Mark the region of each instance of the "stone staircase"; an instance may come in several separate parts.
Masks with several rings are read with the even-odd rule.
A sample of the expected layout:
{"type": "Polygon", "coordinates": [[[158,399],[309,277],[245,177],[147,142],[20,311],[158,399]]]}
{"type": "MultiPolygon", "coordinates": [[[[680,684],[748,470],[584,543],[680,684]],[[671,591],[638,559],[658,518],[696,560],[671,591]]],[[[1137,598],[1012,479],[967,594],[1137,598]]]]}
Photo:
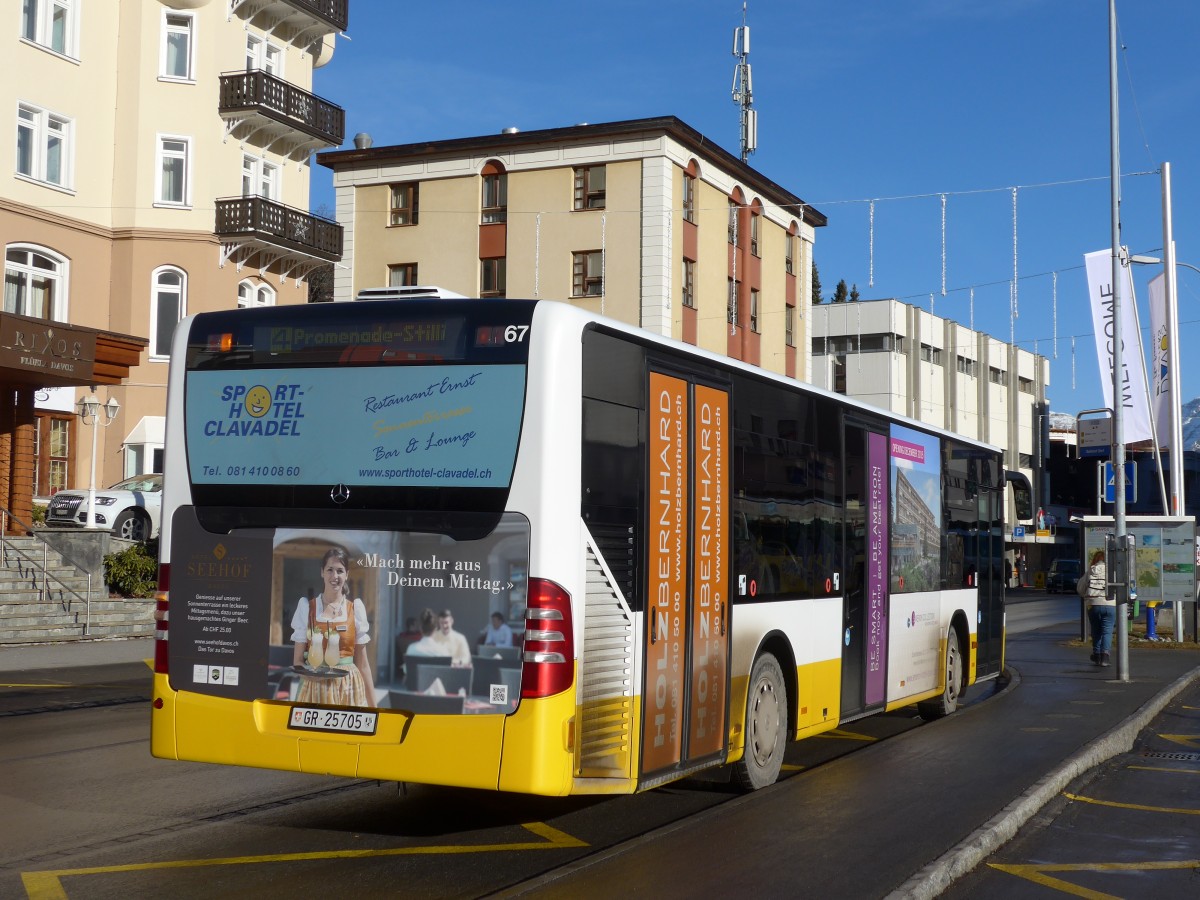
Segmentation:
{"type": "Polygon", "coordinates": [[[63,559],[60,554],[37,538],[7,535],[0,542],[0,644],[42,643],[112,637],[153,636],[153,599],[110,598],[101,573],[92,575],[92,599],[88,605],[88,576],[63,559]],[[43,560],[48,578],[43,578],[43,560]]]}

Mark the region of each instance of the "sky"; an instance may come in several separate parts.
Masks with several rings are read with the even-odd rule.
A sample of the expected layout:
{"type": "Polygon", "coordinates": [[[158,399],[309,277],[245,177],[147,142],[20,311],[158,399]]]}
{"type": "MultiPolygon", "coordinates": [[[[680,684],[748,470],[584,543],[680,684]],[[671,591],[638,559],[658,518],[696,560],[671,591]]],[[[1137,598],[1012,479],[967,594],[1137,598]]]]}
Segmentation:
{"type": "MultiPolygon", "coordinates": [[[[746,8],[759,143],[748,164],[829,217],[816,234],[814,256],[826,299],[843,278],[865,300],[896,297],[1050,358],[1050,410],[1071,414],[1104,406],[1082,257],[1112,246],[1108,0],[748,0],[746,8]]],[[[346,108],[346,148],[360,131],[380,146],[490,135],[510,126],[528,130],[673,115],[736,155],[739,151],[739,110],[731,95],[734,74],[733,31],[744,20],[741,0],[608,0],[583,6],[533,0],[512,4],[460,0],[452,5],[350,0],[348,29],[329,64],[315,71],[314,93],[346,108]]],[[[1134,254],[1161,257],[1163,229],[1161,165],[1170,162],[1177,262],[1200,266],[1200,68],[1194,64],[1200,7],[1194,0],[1117,0],[1121,240],[1134,254]]],[[[1200,274],[1181,264],[1178,275],[1182,399],[1200,395],[1200,308],[1200,274]]],[[[333,209],[332,172],[313,165],[312,209],[333,209]]],[[[1137,266],[1133,273],[1143,332],[1149,330],[1146,284],[1162,267],[1137,266]]]]}

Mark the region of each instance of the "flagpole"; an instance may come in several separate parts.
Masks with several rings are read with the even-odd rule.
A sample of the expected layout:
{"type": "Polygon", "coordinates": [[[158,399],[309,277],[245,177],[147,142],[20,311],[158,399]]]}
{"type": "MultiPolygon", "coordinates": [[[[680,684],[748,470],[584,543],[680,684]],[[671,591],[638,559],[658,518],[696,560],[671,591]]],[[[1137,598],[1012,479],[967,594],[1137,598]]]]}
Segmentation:
{"type": "Polygon", "coordinates": [[[1109,46],[1111,239],[1113,299],[1113,431],[1114,523],[1116,554],[1109,555],[1107,577],[1116,594],[1117,681],[1128,681],[1128,633],[1126,617],[1129,583],[1126,563],[1128,559],[1126,530],[1124,416],[1122,317],[1121,313],[1122,263],[1121,257],[1119,135],[1117,64],[1117,37],[1115,0],[1108,1],[1109,46]],[[1123,557],[1121,565],[1113,566],[1117,554],[1123,557]],[[1123,577],[1114,577],[1125,572],[1123,577]]]}
{"type": "Polygon", "coordinates": [[[1182,434],[1181,383],[1179,364],[1177,276],[1175,246],[1173,235],[1170,162],[1163,162],[1161,171],[1163,223],[1164,293],[1166,303],[1167,353],[1167,364],[1170,381],[1170,432],[1169,439],[1170,459],[1171,515],[1185,516],[1184,477],[1184,451],[1182,434]]]}
{"type": "MultiPolygon", "coordinates": [[[[1175,243],[1173,237],[1173,223],[1170,162],[1163,162],[1161,171],[1163,223],[1164,294],[1166,306],[1167,350],[1167,363],[1170,382],[1170,436],[1169,453],[1172,515],[1186,516],[1184,476],[1184,460],[1185,450],[1182,433],[1182,384],[1179,353],[1178,300],[1175,243]]],[[[1174,613],[1174,639],[1179,642],[1183,636],[1183,624],[1182,603],[1176,601],[1173,605],[1174,613]]]]}

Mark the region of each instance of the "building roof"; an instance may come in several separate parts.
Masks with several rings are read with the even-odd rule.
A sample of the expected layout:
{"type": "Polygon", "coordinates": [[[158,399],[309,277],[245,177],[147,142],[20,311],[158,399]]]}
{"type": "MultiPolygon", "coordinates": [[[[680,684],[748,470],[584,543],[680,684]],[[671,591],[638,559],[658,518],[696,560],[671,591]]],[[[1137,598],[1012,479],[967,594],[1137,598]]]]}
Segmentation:
{"type": "Polygon", "coordinates": [[[577,143],[602,137],[628,137],[649,133],[664,133],[700,156],[709,159],[736,177],[739,182],[772,203],[787,209],[813,227],[825,226],[828,220],[825,215],[674,116],[665,116],[595,124],[582,124],[565,127],[527,131],[510,131],[473,137],[366,148],[330,151],[317,154],[317,163],[335,171],[386,161],[460,155],[481,152],[506,152],[543,146],[550,143],[577,143]]]}

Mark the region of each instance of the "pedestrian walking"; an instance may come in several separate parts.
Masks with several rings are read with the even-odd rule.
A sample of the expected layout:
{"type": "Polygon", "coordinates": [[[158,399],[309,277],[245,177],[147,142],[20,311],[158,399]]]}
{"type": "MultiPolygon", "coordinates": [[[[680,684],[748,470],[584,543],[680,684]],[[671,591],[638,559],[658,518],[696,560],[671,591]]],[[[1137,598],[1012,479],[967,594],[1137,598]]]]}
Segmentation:
{"type": "Polygon", "coordinates": [[[1092,647],[1091,661],[1097,665],[1104,667],[1110,666],[1110,653],[1112,636],[1116,615],[1116,607],[1115,600],[1108,590],[1106,567],[1103,550],[1096,550],[1092,556],[1088,571],[1077,582],[1077,592],[1087,605],[1087,613],[1091,631],[1092,647]]]}

